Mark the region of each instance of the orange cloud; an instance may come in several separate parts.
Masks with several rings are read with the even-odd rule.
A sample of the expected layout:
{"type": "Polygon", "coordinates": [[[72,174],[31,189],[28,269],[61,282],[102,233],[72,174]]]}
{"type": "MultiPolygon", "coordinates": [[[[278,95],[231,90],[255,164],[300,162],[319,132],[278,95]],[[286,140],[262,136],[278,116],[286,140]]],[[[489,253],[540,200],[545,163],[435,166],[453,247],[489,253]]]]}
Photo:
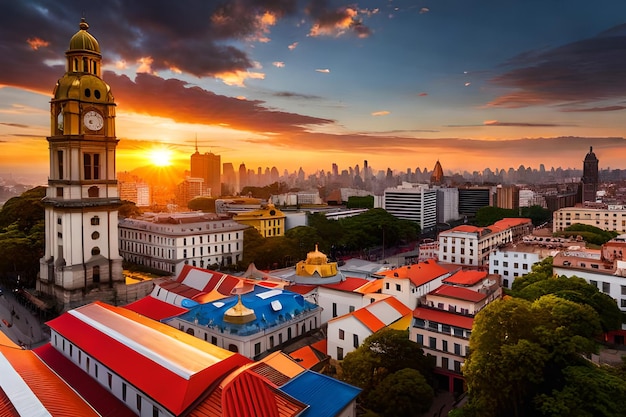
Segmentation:
{"type": "Polygon", "coordinates": [[[41,39],[37,37],[33,38],[31,38],[27,39],[27,42],[31,48],[31,49],[36,50],[37,50],[42,47],[46,47],[49,46],[49,42],[41,39]]]}
{"type": "Polygon", "coordinates": [[[390,112],[385,110],[381,111],[372,112],[371,115],[374,116],[384,116],[390,114],[390,112]]]}
{"type": "Polygon", "coordinates": [[[244,87],[246,79],[264,79],[265,75],[264,73],[248,71],[231,71],[233,72],[228,72],[216,74],[216,78],[220,79],[225,84],[231,86],[235,86],[244,87]]]}

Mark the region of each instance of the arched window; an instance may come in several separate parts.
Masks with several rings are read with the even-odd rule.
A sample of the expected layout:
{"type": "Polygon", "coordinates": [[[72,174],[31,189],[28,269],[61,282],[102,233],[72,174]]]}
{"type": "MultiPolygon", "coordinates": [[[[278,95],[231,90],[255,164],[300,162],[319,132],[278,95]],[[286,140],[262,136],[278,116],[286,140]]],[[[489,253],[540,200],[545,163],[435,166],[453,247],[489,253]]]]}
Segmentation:
{"type": "Polygon", "coordinates": [[[238,353],[238,347],[234,344],[229,344],[228,350],[235,353],[238,353]]]}
{"type": "Polygon", "coordinates": [[[93,186],[88,189],[88,196],[92,198],[96,198],[99,197],[99,187],[95,186],[93,186]]]}
{"type": "Polygon", "coordinates": [[[100,250],[99,247],[96,247],[92,248],[91,252],[92,256],[96,256],[100,254],[100,250]]]}
{"type": "Polygon", "coordinates": [[[100,282],[100,267],[98,266],[94,266],[92,269],[92,280],[95,284],[96,283],[100,282]]]}

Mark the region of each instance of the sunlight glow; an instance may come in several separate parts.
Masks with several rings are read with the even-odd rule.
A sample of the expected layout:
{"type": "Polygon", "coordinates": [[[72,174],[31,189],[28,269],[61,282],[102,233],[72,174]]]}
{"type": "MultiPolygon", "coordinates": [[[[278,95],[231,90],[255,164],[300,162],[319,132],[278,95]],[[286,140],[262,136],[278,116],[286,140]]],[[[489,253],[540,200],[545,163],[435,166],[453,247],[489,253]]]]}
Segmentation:
{"type": "Polygon", "coordinates": [[[165,148],[157,148],[159,149],[154,149],[150,151],[149,156],[150,162],[155,166],[160,167],[164,167],[172,165],[172,160],[173,154],[172,150],[165,148]]]}

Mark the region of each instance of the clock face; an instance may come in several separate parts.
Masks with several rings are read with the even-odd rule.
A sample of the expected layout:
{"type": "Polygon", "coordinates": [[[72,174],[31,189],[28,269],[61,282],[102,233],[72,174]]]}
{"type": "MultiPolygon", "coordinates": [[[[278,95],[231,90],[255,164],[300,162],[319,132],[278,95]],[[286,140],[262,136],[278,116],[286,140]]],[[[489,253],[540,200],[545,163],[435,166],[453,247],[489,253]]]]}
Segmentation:
{"type": "Polygon", "coordinates": [[[101,114],[97,112],[92,110],[85,113],[83,117],[84,125],[88,130],[93,131],[99,131],[103,126],[103,118],[101,114]]]}

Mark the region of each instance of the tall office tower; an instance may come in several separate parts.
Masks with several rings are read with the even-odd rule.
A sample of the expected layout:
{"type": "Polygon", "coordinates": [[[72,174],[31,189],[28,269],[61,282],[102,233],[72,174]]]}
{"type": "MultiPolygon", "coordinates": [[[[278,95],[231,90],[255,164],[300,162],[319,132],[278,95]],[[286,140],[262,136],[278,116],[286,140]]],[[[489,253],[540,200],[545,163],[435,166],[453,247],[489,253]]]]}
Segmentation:
{"type": "Polygon", "coordinates": [[[591,146],[590,149],[583,162],[583,175],[581,180],[582,194],[582,203],[587,201],[596,202],[596,197],[598,185],[598,164],[599,162],[591,146]]]}
{"type": "Polygon", "coordinates": [[[50,162],[50,171],[46,196],[43,201],[45,206],[45,244],[44,255],[40,261],[40,273],[36,289],[55,298],[64,310],[83,304],[89,290],[97,288],[101,291],[100,299],[108,301],[113,295],[112,290],[115,282],[123,282],[122,261],[118,247],[118,209],[121,203],[118,192],[115,165],[117,140],[115,134],[115,102],[109,86],[101,79],[102,57],[98,42],[88,31],[89,25],[82,19],[77,33],[71,38],[66,55],[66,73],[57,81],[51,102],[51,134],[47,138],[50,162]]]}
{"type": "Polygon", "coordinates": [[[270,173],[270,177],[271,183],[275,183],[280,181],[280,176],[277,168],[275,166],[271,168],[270,173]]]}
{"type": "Polygon", "coordinates": [[[333,179],[334,179],[338,178],[339,174],[338,165],[335,163],[333,163],[332,166],[332,171],[333,179]]]}
{"type": "Polygon", "coordinates": [[[243,189],[243,188],[249,185],[248,182],[248,178],[247,169],[244,163],[242,162],[239,167],[238,176],[239,174],[239,183],[238,190],[240,193],[243,189]]]}
{"type": "Polygon", "coordinates": [[[520,206],[520,192],[519,188],[515,185],[498,185],[496,189],[496,207],[507,209],[512,209],[517,210],[520,206]]]}
{"type": "Polygon", "coordinates": [[[222,185],[226,196],[227,195],[232,195],[236,192],[237,188],[237,180],[236,175],[233,164],[229,162],[223,164],[222,185]]]}
{"type": "Polygon", "coordinates": [[[196,148],[195,153],[191,155],[191,163],[190,176],[196,178],[203,178],[205,188],[209,191],[209,195],[213,197],[217,197],[221,195],[221,157],[210,152],[200,154],[196,143],[196,148]]]}
{"type": "Polygon", "coordinates": [[[407,186],[399,186],[395,188],[388,188],[384,190],[383,203],[383,208],[391,214],[399,218],[417,222],[420,226],[423,233],[433,232],[436,228],[437,218],[437,190],[428,188],[423,186],[414,186],[407,183],[407,186]]]}
{"type": "Polygon", "coordinates": [[[483,207],[492,205],[492,187],[467,187],[465,188],[459,188],[459,212],[461,215],[474,216],[478,210],[483,207]]]}

